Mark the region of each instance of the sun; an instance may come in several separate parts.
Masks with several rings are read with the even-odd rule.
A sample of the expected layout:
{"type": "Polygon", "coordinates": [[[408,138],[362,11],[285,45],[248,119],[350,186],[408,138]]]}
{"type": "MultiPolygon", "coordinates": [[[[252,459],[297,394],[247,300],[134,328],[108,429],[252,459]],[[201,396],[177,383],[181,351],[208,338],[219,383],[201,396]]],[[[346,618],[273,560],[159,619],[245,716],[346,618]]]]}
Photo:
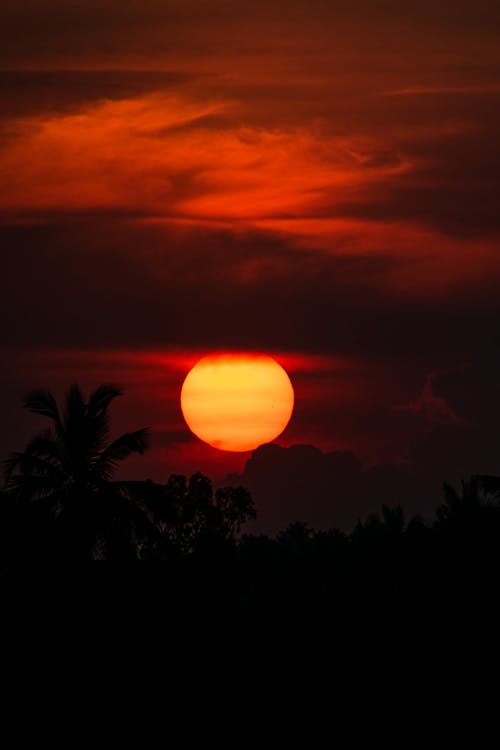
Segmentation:
{"type": "Polygon", "coordinates": [[[201,440],[220,450],[240,452],[251,450],[264,443],[270,442],[283,432],[291,417],[294,404],[294,392],[288,374],[271,356],[248,353],[225,353],[208,355],[200,359],[185,377],[181,392],[181,409],[188,427],[201,440]]]}

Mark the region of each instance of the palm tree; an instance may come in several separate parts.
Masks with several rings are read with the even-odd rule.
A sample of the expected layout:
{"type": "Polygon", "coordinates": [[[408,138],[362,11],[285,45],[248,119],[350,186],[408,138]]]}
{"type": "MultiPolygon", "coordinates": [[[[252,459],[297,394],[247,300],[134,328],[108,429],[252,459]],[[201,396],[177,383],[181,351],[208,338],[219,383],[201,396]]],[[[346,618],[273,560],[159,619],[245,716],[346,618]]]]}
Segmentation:
{"type": "Polygon", "coordinates": [[[443,489],[445,501],[437,510],[436,528],[449,535],[450,533],[457,538],[462,536],[470,542],[472,538],[486,542],[486,538],[494,538],[498,541],[500,534],[500,525],[499,480],[495,477],[475,475],[469,479],[461,481],[461,491],[457,490],[448,483],[443,483],[443,489]]]}
{"type": "Polygon", "coordinates": [[[86,401],[79,387],[73,384],[67,393],[64,408],[61,413],[52,392],[43,390],[32,390],[22,404],[29,412],[49,418],[51,426],[33,437],[22,452],[13,453],[5,462],[6,494],[21,508],[35,507],[56,523],[51,525],[58,530],[57,538],[63,541],[64,551],[78,558],[83,555],[89,557],[135,556],[142,537],[154,531],[145,508],[127,494],[127,482],[112,482],[113,474],[121,462],[133,453],[143,454],[148,445],[149,432],[146,428],[126,433],[109,443],[109,406],[123,391],[115,385],[105,384],[98,387],[86,401]]]}
{"type": "Polygon", "coordinates": [[[482,482],[476,475],[467,480],[461,480],[461,491],[459,491],[446,481],[442,485],[445,502],[437,510],[438,521],[444,523],[469,516],[473,513],[476,513],[490,506],[489,505],[482,482]]]}
{"type": "Polygon", "coordinates": [[[368,516],[365,521],[358,520],[356,527],[353,531],[353,535],[362,538],[368,538],[384,540],[391,539],[398,539],[403,535],[407,527],[404,511],[401,506],[392,507],[382,504],[381,513],[373,513],[368,516]]]}
{"type": "Polygon", "coordinates": [[[500,500],[500,477],[492,475],[476,475],[471,478],[480,486],[480,487],[486,495],[490,496],[496,500],[496,501],[500,500]]]}

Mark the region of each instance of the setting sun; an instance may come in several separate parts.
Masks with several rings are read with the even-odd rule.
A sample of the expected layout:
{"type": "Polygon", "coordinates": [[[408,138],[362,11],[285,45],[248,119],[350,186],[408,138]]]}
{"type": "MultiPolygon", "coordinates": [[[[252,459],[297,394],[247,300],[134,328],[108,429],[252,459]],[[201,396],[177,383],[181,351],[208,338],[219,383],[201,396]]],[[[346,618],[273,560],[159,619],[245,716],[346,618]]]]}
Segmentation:
{"type": "Polygon", "coordinates": [[[226,353],[206,356],[199,360],[186,377],[181,390],[181,406],[184,417],[191,431],[203,441],[219,449],[229,451],[247,451],[272,440],[282,433],[289,421],[293,410],[294,394],[290,380],[284,369],[272,358],[266,355],[226,353]]]}

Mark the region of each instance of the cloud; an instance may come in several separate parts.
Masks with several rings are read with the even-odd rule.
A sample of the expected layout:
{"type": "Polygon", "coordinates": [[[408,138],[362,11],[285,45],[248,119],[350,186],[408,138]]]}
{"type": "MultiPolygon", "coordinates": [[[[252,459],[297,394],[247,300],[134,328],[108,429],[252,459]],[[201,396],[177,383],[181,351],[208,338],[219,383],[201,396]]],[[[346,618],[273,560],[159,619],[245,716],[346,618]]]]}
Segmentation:
{"type": "Polygon", "coordinates": [[[248,461],[242,474],[229,476],[223,481],[243,484],[250,489],[257,505],[258,517],[252,529],[274,534],[294,520],[303,521],[316,528],[339,528],[351,530],[359,518],[380,510],[381,504],[395,505],[400,503],[410,514],[416,509],[431,511],[432,506],[422,507],[419,494],[421,488],[415,482],[415,478],[408,468],[394,465],[380,466],[375,469],[365,469],[354,453],[347,451],[323,452],[311,445],[295,445],[285,448],[270,443],[257,449],[248,461]]]}
{"type": "Polygon", "coordinates": [[[240,235],[219,231],[139,225],[118,219],[93,220],[3,227],[3,273],[17,282],[4,289],[3,303],[13,324],[3,327],[2,342],[56,346],[67,345],[119,347],[134,346],[217,346],[327,352],[336,355],[351,354],[423,351],[441,356],[444,338],[449,339],[445,350],[476,344],[475,326],[480,325],[485,333],[494,329],[495,296],[485,295],[485,286],[469,289],[468,294],[428,296],[424,285],[424,305],[419,297],[388,294],[386,275],[397,271],[397,258],[337,256],[295,249],[282,238],[251,232],[240,235]]]}
{"type": "Polygon", "coordinates": [[[176,71],[106,70],[48,70],[0,69],[0,115],[6,119],[24,118],[42,114],[53,117],[74,113],[97,102],[124,100],[159,91],[166,91],[185,86],[193,77],[176,71]]]}
{"type": "MultiPolygon", "coordinates": [[[[427,403],[409,411],[427,421],[430,412],[431,420],[428,429],[413,429],[413,445],[403,463],[393,453],[393,460],[371,464],[363,463],[355,452],[347,450],[323,451],[311,445],[294,444],[287,447],[273,444],[262,446],[253,453],[242,472],[228,476],[220,484],[241,483],[252,492],[258,511],[258,518],[252,530],[275,533],[293,520],[303,521],[316,528],[339,528],[350,531],[358,519],[379,511],[382,504],[392,506],[401,505],[408,516],[418,513],[430,519],[442,499],[442,483],[446,481],[458,486],[461,480],[477,473],[498,474],[497,407],[493,418],[486,420],[477,419],[467,424],[453,413],[444,399],[432,395],[431,412],[427,403]]],[[[372,437],[374,444],[383,439],[384,424],[382,418],[378,424],[381,433],[372,437]]]]}
{"type": "Polygon", "coordinates": [[[496,94],[500,93],[500,85],[492,83],[485,83],[481,84],[471,85],[441,86],[437,85],[433,86],[429,85],[416,86],[381,92],[386,96],[422,96],[467,94],[473,95],[496,94]]]}
{"type": "MultiPolygon", "coordinates": [[[[442,484],[445,480],[459,487],[460,481],[476,473],[498,475],[500,468],[498,430],[500,407],[494,396],[500,374],[499,348],[485,348],[473,363],[429,374],[421,396],[402,410],[401,417],[411,420],[410,443],[405,460],[397,459],[393,444],[393,457],[373,463],[362,461],[355,451],[345,450],[350,443],[344,443],[343,450],[322,450],[311,445],[264,445],[255,451],[242,472],[226,479],[245,484],[252,491],[259,513],[255,529],[274,533],[295,518],[321,528],[335,526],[349,530],[359,517],[379,510],[382,504],[395,505],[400,503],[408,515],[419,513],[431,519],[437,505],[442,502],[442,484]]],[[[396,433],[393,425],[388,426],[381,408],[372,439],[373,444],[380,445],[386,428],[394,438],[396,433]]],[[[359,412],[367,425],[369,421],[364,405],[359,412]]],[[[351,406],[351,421],[355,411],[351,406]]]]}
{"type": "Polygon", "coordinates": [[[0,38],[1,59],[27,64],[72,59],[74,65],[96,61],[110,65],[125,57],[145,65],[175,59],[186,66],[190,59],[216,68],[222,59],[226,63],[259,53],[280,60],[286,55],[297,58],[297,68],[309,63],[315,51],[333,50],[343,60],[350,50],[352,58],[372,59],[375,51],[380,56],[396,52],[403,62],[419,53],[421,68],[426,64],[421,53],[425,41],[426,58],[442,50],[444,37],[448,47],[468,56],[474,47],[480,52],[494,43],[499,19],[497,5],[486,0],[473,4],[451,0],[441,1],[438,7],[429,0],[406,0],[405,4],[376,0],[364,2],[362,8],[344,0],[326,1],[278,0],[270,4],[261,0],[212,1],[190,0],[166,3],[155,0],[140,3],[107,0],[97,3],[78,0],[51,0],[50,6],[38,0],[26,0],[22,8],[12,0],[4,2],[2,30],[0,38]]]}
{"type": "MultiPolygon", "coordinates": [[[[460,123],[453,108],[448,122],[435,125],[432,135],[420,122],[409,131],[406,123],[399,123],[392,134],[382,134],[367,121],[364,132],[356,129],[351,135],[331,133],[326,124],[307,120],[299,124],[263,125],[239,120],[243,102],[226,98],[228,92],[204,92],[177,84],[173,89],[80,104],[76,110],[35,114],[6,119],[6,136],[0,152],[0,164],[4,177],[0,191],[0,211],[4,224],[102,219],[136,221],[135,231],[145,228],[141,246],[149,242],[149,225],[164,226],[166,234],[200,229],[208,237],[254,235],[260,243],[338,256],[338,271],[351,256],[368,268],[367,258],[374,256],[374,281],[395,296],[453,294],[483,281],[498,271],[498,185],[491,171],[497,159],[493,136],[493,118],[487,131],[477,123],[460,123]]],[[[278,263],[271,253],[250,259],[239,252],[238,274],[249,282],[270,272],[278,263]]],[[[143,263],[154,263],[145,249],[143,263]]],[[[236,273],[236,262],[229,263],[230,273],[236,273]]],[[[427,108],[419,115],[434,118],[427,108]]],[[[477,115],[487,111],[487,101],[477,115]]]]}
{"type": "Polygon", "coordinates": [[[404,411],[415,414],[420,414],[427,420],[433,423],[438,423],[456,425],[461,425],[465,424],[465,420],[454,412],[442,396],[438,396],[434,393],[433,386],[434,379],[440,375],[433,372],[427,376],[421,394],[415,399],[406,404],[397,405],[393,408],[398,411],[404,411]]]}
{"type": "Polygon", "coordinates": [[[190,99],[176,94],[152,93],[131,99],[109,100],[86,106],[74,113],[38,116],[11,121],[10,127],[18,136],[9,140],[0,154],[0,163],[4,176],[0,199],[4,211],[24,213],[63,210],[121,210],[161,218],[227,222],[250,226],[260,219],[314,215],[332,191],[342,190],[344,194],[362,188],[364,183],[382,179],[407,168],[399,159],[372,159],[373,144],[367,138],[329,137],[314,128],[266,128],[234,123],[237,105],[221,100],[206,101],[190,99]],[[232,121],[219,119],[225,114],[232,114],[232,121]]]}

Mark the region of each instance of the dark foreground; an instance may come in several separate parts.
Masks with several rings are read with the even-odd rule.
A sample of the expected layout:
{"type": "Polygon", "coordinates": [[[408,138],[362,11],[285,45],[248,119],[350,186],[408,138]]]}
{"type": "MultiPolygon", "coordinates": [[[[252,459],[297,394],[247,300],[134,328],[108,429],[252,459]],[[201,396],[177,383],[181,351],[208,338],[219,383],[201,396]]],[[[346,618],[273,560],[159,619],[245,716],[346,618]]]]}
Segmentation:
{"type": "Polygon", "coordinates": [[[417,519],[405,525],[398,511],[385,511],[385,516],[359,525],[350,536],[336,531],[316,533],[297,523],[274,540],[264,537],[244,537],[238,542],[213,538],[189,554],[153,562],[92,562],[84,566],[52,564],[5,570],[1,583],[3,643],[13,643],[35,663],[41,658],[47,670],[55,660],[68,659],[71,671],[88,668],[88,649],[98,663],[97,682],[101,685],[119,673],[135,692],[155,674],[159,683],[173,692],[175,702],[209,705],[213,700],[235,715],[251,710],[283,714],[289,721],[330,711],[335,690],[379,693],[388,680],[392,690],[422,680],[427,692],[462,679],[465,670],[488,667],[498,654],[500,638],[500,518],[496,508],[482,507],[427,525],[417,519]]]}

